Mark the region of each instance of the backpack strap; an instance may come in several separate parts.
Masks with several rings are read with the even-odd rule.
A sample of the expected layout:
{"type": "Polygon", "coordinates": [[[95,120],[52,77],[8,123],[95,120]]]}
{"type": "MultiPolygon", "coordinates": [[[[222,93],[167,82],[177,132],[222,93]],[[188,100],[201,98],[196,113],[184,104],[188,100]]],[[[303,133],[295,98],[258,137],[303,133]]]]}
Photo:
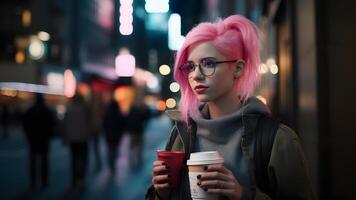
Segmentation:
{"type": "MultiPolygon", "coordinates": [[[[184,148],[185,155],[184,159],[184,163],[189,159],[190,155],[194,150],[195,141],[196,137],[196,131],[197,127],[195,122],[190,118],[189,117],[188,125],[185,123],[181,121],[175,121],[175,125],[174,130],[173,130],[165,148],[167,150],[172,150],[173,145],[179,135],[181,137],[184,148]]],[[[183,173],[187,171],[188,171],[188,166],[184,165],[183,168],[181,180],[180,187],[182,191],[186,191],[189,193],[179,193],[179,198],[177,199],[190,199],[190,191],[189,184],[186,183],[185,180],[188,180],[187,174],[183,173]]],[[[153,187],[152,185],[146,195],[146,199],[152,200],[151,199],[151,198],[156,196],[156,192],[153,187]],[[153,196],[150,198],[148,197],[153,196]]]]}
{"type": "Polygon", "coordinates": [[[177,130],[172,132],[171,136],[170,136],[169,140],[166,145],[165,149],[167,150],[171,150],[176,138],[178,135],[179,134],[182,139],[183,144],[184,142],[185,152],[191,153],[194,149],[194,145],[196,136],[196,131],[197,127],[195,122],[190,118],[189,119],[188,127],[187,124],[181,121],[175,121],[176,125],[175,125],[177,130]]]}
{"type": "Polygon", "coordinates": [[[165,150],[171,150],[175,140],[178,134],[178,131],[176,130],[174,131],[172,131],[172,132],[167,143],[165,147],[165,150]]]}
{"type": "Polygon", "coordinates": [[[255,176],[257,185],[260,190],[268,195],[273,198],[274,196],[275,187],[273,183],[269,182],[268,171],[268,166],[270,159],[271,154],[274,141],[277,131],[280,125],[279,121],[267,116],[260,116],[258,120],[257,126],[254,135],[253,139],[254,143],[254,153],[253,158],[254,156],[255,176]]]}
{"type": "Polygon", "coordinates": [[[279,127],[280,123],[279,121],[274,119],[269,116],[258,114],[248,114],[243,116],[244,133],[242,137],[242,141],[241,146],[248,163],[250,170],[250,179],[252,184],[252,188],[250,188],[252,195],[256,190],[256,186],[263,192],[273,198],[275,189],[273,183],[269,183],[268,170],[268,166],[275,137],[277,131],[279,127]],[[254,153],[250,155],[250,151],[254,153]],[[253,147],[253,152],[252,150],[251,147],[253,147]]]}

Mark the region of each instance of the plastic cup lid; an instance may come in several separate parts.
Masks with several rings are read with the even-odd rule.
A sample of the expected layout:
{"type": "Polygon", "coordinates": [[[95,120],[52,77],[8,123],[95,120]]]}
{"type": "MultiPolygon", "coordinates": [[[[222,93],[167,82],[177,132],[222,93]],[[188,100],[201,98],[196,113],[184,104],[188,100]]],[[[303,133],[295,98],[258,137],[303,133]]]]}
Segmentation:
{"type": "Polygon", "coordinates": [[[198,165],[213,164],[222,163],[225,161],[217,151],[207,151],[205,152],[200,152],[192,153],[190,154],[190,158],[187,162],[187,165],[198,165]]]}

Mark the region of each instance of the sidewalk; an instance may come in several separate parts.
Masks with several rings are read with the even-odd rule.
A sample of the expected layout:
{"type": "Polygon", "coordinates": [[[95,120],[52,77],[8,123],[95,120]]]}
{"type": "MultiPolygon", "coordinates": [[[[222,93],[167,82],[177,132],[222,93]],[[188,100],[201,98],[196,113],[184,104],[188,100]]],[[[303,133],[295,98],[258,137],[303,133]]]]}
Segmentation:
{"type": "Polygon", "coordinates": [[[4,200],[9,199],[93,199],[111,199],[140,200],[144,199],[144,195],[147,188],[151,182],[151,173],[152,163],[155,159],[155,150],[163,148],[171,128],[171,124],[168,118],[164,114],[160,117],[151,119],[147,126],[144,137],[144,159],[143,164],[138,170],[134,171],[129,169],[129,147],[130,139],[129,135],[125,135],[120,146],[120,155],[117,161],[117,173],[114,177],[110,173],[106,161],[106,148],[104,138],[101,138],[100,145],[101,158],[103,165],[99,172],[95,170],[92,145],[90,145],[89,166],[86,182],[87,186],[85,191],[81,193],[69,190],[70,182],[70,163],[68,146],[63,144],[59,138],[55,138],[51,141],[49,173],[49,186],[43,190],[30,193],[27,191],[29,179],[28,172],[28,168],[27,145],[21,127],[12,127],[10,137],[5,140],[0,140],[0,199],[4,200]]]}

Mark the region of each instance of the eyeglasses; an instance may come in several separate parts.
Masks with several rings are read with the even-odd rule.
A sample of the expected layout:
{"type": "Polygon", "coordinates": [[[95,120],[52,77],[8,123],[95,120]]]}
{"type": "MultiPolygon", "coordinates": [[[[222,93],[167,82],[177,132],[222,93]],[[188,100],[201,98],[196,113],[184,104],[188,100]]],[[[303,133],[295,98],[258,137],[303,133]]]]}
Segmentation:
{"type": "Polygon", "coordinates": [[[201,74],[207,77],[212,76],[215,72],[216,65],[223,63],[232,63],[237,61],[239,60],[220,61],[216,61],[212,59],[208,58],[204,59],[203,59],[197,64],[195,64],[191,61],[188,62],[183,64],[179,67],[179,69],[186,78],[188,78],[190,73],[195,71],[196,67],[198,66],[201,74]]]}

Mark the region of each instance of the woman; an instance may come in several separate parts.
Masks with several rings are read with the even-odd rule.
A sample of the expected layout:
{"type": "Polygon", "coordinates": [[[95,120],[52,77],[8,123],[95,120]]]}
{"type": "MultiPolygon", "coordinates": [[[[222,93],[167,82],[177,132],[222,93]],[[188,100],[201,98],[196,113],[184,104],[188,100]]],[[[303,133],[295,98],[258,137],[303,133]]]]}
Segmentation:
{"type": "MultiPolygon", "coordinates": [[[[179,113],[172,111],[168,113],[176,122],[168,146],[174,150],[186,151],[186,143],[181,134],[184,130],[195,137],[191,152],[208,151],[216,150],[223,156],[225,161],[223,166],[215,165],[206,166],[206,173],[200,175],[198,185],[210,193],[217,194],[223,199],[314,199],[304,159],[298,138],[292,130],[282,124],[278,124],[266,170],[268,174],[265,179],[268,190],[261,190],[258,179],[253,168],[257,166],[255,162],[251,165],[250,153],[253,143],[244,141],[248,128],[245,122],[246,116],[270,116],[270,110],[257,99],[251,96],[259,79],[258,67],[260,62],[259,51],[259,42],[254,24],[242,16],[235,15],[216,23],[201,23],[187,34],[186,39],[176,58],[174,75],[181,88],[181,96],[179,113]]],[[[169,182],[170,177],[166,170],[166,164],[158,160],[153,163],[152,178],[153,185],[148,196],[152,199],[190,199],[189,182],[186,167],[184,167],[180,186],[176,188],[170,187],[169,182]]]]}

